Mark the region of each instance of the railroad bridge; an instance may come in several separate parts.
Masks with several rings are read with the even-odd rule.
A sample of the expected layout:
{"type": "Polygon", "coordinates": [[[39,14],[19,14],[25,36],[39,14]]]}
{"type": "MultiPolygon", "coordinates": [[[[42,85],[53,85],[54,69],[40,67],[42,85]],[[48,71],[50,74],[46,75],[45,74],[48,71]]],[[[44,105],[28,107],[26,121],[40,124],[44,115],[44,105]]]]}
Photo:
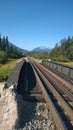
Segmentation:
{"type": "MultiPolygon", "coordinates": [[[[57,71],[58,67],[55,65],[52,66],[55,67],[53,68],[51,67],[47,67],[49,66],[47,62],[45,61],[44,61],[41,63],[40,64],[36,62],[36,61],[29,57],[25,59],[27,60],[23,60],[19,63],[16,66],[12,71],[7,81],[6,86],[6,87],[10,87],[11,85],[15,86],[18,93],[18,94],[22,95],[24,102],[34,102],[34,103],[38,102],[42,102],[47,104],[47,109],[50,110],[53,116],[53,120],[54,118],[56,128],[53,129],[56,130],[73,130],[73,82],[72,75],[73,71],[72,67],[69,74],[69,78],[67,75],[65,75],[59,71],[57,71]],[[72,69],[72,73],[71,71],[72,69]]],[[[36,127],[37,130],[41,130],[40,129],[36,127]]],[[[65,66],[64,65],[65,70],[66,70],[65,66]]],[[[67,72],[66,71],[62,71],[65,72],[67,72]]],[[[48,126],[47,130],[49,128],[48,126]]],[[[47,123],[46,126],[48,125],[47,123]]],[[[59,68],[60,70],[60,67],[59,68]]],[[[39,114],[38,115],[39,117],[39,114]]],[[[36,115],[35,116],[36,118],[36,115]]]]}

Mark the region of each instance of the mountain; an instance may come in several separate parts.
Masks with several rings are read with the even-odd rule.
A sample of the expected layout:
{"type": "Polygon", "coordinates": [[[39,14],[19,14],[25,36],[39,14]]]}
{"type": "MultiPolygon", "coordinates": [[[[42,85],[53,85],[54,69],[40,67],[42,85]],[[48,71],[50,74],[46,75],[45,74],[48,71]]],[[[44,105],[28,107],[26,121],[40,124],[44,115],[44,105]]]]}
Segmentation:
{"type": "Polygon", "coordinates": [[[25,49],[21,49],[23,48],[18,47],[12,43],[10,42],[9,41],[9,45],[12,46],[16,47],[17,49],[22,51],[26,53],[29,52],[50,52],[51,50],[51,49],[45,46],[43,46],[37,47],[30,51],[29,51],[25,49]]]}
{"type": "Polygon", "coordinates": [[[22,51],[26,53],[26,52],[30,52],[28,50],[20,48],[21,47],[18,47],[12,43],[10,42],[9,41],[9,46],[13,46],[17,48],[17,49],[22,51]]]}
{"type": "Polygon", "coordinates": [[[43,46],[35,48],[31,51],[34,52],[50,52],[51,50],[51,49],[45,46],[43,46]]]}

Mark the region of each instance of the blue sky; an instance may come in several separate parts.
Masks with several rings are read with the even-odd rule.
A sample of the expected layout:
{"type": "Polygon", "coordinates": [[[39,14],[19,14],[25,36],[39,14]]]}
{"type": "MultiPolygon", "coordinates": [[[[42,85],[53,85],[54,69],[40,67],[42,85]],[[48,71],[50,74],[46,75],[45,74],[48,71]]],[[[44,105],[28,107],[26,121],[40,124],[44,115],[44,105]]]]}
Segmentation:
{"type": "Polygon", "coordinates": [[[9,41],[19,47],[30,50],[36,47],[45,45],[46,46],[50,48],[54,47],[57,42],[60,42],[61,39],[66,38],[69,36],[73,36],[73,0],[0,0],[0,31],[2,36],[4,35],[9,37],[9,41]]]}

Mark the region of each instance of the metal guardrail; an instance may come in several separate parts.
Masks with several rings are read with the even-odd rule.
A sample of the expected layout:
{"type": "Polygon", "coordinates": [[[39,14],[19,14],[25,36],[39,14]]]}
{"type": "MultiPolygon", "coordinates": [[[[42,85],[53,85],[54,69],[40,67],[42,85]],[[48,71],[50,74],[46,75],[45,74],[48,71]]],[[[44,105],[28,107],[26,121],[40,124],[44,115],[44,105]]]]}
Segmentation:
{"type": "Polygon", "coordinates": [[[55,62],[43,60],[42,63],[42,64],[47,66],[65,75],[72,79],[73,79],[73,67],[71,67],[61,64],[55,62]]]}

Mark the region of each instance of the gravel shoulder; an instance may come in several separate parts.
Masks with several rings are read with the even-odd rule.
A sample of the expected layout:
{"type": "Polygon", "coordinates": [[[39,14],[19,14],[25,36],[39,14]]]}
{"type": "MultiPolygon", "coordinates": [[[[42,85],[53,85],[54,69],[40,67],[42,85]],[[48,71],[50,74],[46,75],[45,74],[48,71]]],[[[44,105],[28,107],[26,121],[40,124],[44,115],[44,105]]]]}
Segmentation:
{"type": "Polygon", "coordinates": [[[11,88],[5,89],[4,88],[4,83],[0,83],[0,130],[57,130],[55,123],[53,119],[53,117],[49,109],[47,109],[47,107],[45,103],[41,102],[28,102],[24,101],[21,95],[18,95],[18,94],[13,86],[9,87],[11,88]]]}
{"type": "Polygon", "coordinates": [[[0,83],[0,96],[1,94],[0,101],[0,130],[12,130],[14,126],[15,122],[17,118],[17,104],[15,100],[15,93],[11,92],[14,91],[12,89],[14,88],[5,89],[4,91],[4,83],[0,83]]]}

